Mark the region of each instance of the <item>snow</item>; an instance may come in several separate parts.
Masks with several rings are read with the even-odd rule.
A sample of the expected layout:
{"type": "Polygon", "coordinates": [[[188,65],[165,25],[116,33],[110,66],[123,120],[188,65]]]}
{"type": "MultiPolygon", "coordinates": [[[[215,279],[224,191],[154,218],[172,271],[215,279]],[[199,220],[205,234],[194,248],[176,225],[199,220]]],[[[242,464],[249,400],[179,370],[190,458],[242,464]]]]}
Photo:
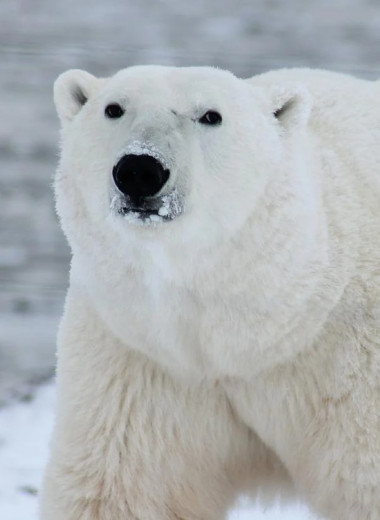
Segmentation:
{"type": "MultiPolygon", "coordinates": [[[[40,485],[43,469],[48,456],[48,446],[53,424],[55,395],[55,385],[51,382],[41,386],[35,391],[34,395],[30,395],[21,402],[15,402],[0,410],[0,520],[37,520],[37,493],[40,485]]],[[[304,520],[312,520],[313,518],[304,506],[296,506],[285,508],[275,507],[265,510],[259,506],[253,506],[244,500],[239,507],[229,515],[229,520],[304,520]]]]}
{"type": "Polygon", "coordinates": [[[118,156],[119,159],[125,155],[131,154],[136,155],[148,155],[153,157],[163,165],[165,169],[170,169],[170,166],[164,154],[157,148],[155,144],[146,142],[141,142],[135,139],[129,146],[121,151],[118,156]]]}
{"type": "Polygon", "coordinates": [[[34,397],[30,396],[31,401],[14,403],[0,410],[0,519],[5,520],[37,520],[37,491],[40,485],[42,471],[48,455],[48,445],[53,423],[54,401],[54,385],[50,383],[42,386],[36,392],[34,397]]]}

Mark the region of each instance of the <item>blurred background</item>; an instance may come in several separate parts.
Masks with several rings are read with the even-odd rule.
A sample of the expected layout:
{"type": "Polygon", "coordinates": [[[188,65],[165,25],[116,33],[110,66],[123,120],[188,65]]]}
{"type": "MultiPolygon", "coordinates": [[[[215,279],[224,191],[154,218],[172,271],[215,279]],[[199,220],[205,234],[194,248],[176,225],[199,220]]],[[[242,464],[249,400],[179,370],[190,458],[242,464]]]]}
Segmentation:
{"type": "MultiPolygon", "coordinates": [[[[16,398],[29,399],[38,385],[53,375],[56,327],[62,311],[70,259],[69,250],[56,220],[51,184],[58,153],[58,123],[52,100],[52,85],[58,74],[69,68],[84,68],[96,75],[110,75],[119,69],[136,64],[211,65],[229,69],[239,76],[247,77],[272,68],[300,66],[321,67],[355,74],[364,78],[380,78],[380,0],[249,0],[114,0],[100,1],[66,0],[62,2],[47,0],[2,0],[0,4],[0,405],[8,404],[16,398]]],[[[10,422],[3,414],[3,426],[10,422]]]]}
{"type": "Polygon", "coordinates": [[[110,75],[121,68],[136,64],[211,65],[229,69],[239,76],[249,76],[273,68],[288,66],[322,67],[352,73],[368,78],[380,77],[380,2],[376,0],[320,0],[316,1],[294,0],[190,0],[115,0],[99,1],[67,0],[60,2],[45,0],[3,0],[0,4],[0,403],[28,391],[29,385],[38,383],[52,374],[57,321],[62,309],[69,265],[69,251],[55,217],[51,183],[58,155],[58,123],[52,100],[52,85],[58,74],[69,68],[83,68],[97,75],[110,75]]]}
{"type": "Polygon", "coordinates": [[[256,0],[106,0],[52,2],[48,0],[2,0],[0,8],[0,403],[29,391],[29,385],[38,383],[52,374],[57,321],[62,309],[69,265],[69,251],[55,217],[51,183],[57,160],[58,123],[52,101],[52,84],[57,75],[68,68],[84,68],[96,75],[110,75],[121,68],[136,64],[211,65],[229,69],[240,76],[249,76],[273,68],[288,66],[322,67],[352,73],[367,78],[380,77],[380,2],[376,0],[317,0],[256,0]]]}

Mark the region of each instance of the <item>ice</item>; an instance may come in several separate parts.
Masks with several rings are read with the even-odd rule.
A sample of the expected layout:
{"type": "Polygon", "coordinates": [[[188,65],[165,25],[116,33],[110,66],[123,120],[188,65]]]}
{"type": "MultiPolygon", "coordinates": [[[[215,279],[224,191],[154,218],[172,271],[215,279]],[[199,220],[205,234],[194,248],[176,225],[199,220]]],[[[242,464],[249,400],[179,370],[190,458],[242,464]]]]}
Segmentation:
{"type": "Polygon", "coordinates": [[[169,209],[167,204],[165,204],[165,205],[159,208],[158,213],[160,216],[164,217],[169,215],[169,209]]]}
{"type": "Polygon", "coordinates": [[[158,211],[160,215],[164,215],[168,218],[172,219],[178,216],[182,213],[183,209],[183,204],[181,196],[178,190],[174,189],[172,191],[162,197],[163,206],[159,209],[163,212],[158,211]]]}

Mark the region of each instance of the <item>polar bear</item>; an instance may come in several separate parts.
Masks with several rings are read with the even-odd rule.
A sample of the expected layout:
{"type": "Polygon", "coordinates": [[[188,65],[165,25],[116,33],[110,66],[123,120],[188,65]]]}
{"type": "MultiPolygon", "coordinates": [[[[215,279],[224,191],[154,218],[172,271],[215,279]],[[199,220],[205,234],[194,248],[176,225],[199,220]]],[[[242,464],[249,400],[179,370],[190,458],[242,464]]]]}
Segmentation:
{"type": "Polygon", "coordinates": [[[380,232],[380,84],[329,72],[307,70],[277,70],[245,81],[217,68],[130,67],[105,80],[73,69],[60,76],[55,83],[55,101],[62,128],[62,153],[55,183],[58,214],[72,250],[70,285],[58,338],[57,417],[41,500],[41,520],[221,520],[240,493],[303,497],[319,515],[332,520],[380,520],[380,232]]]}

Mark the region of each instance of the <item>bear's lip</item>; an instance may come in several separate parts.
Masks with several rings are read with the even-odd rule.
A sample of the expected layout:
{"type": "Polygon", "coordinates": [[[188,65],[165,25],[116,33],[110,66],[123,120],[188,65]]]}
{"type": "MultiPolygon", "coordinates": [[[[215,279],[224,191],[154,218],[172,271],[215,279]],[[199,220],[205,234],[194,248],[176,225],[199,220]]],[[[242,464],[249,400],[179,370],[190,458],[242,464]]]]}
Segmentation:
{"type": "Polygon", "coordinates": [[[120,210],[122,214],[131,213],[136,213],[141,215],[142,216],[158,215],[159,213],[158,209],[152,209],[141,207],[127,206],[129,207],[125,206],[120,208],[120,210]]]}

